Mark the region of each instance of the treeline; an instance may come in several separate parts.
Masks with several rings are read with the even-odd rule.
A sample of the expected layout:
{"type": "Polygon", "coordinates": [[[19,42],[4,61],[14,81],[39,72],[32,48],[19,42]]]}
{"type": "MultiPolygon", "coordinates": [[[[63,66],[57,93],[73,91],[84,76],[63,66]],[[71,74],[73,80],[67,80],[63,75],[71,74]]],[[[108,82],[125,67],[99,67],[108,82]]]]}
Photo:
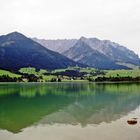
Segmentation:
{"type": "MultiPolygon", "coordinates": [[[[27,79],[27,82],[41,82],[39,81],[43,80],[42,76],[38,77],[34,75],[23,75],[20,77],[11,77],[7,75],[3,75],[1,76],[0,77],[0,82],[24,82],[24,79],[27,79]]],[[[131,76],[123,77],[106,77],[102,76],[104,77],[97,77],[96,79],[88,78],[87,79],[88,81],[93,82],[93,81],[96,82],[100,82],[109,81],[113,82],[117,81],[115,82],[120,81],[140,81],[140,76],[138,77],[129,77],[131,76]]],[[[53,78],[49,81],[52,82],[60,82],[63,80],[59,77],[55,78],[53,78]]],[[[81,78],[82,80],[82,77],[81,78]]]]}
{"type": "Polygon", "coordinates": [[[21,77],[11,77],[7,75],[1,75],[0,78],[0,82],[18,82],[22,81],[21,77]]]}
{"type": "Polygon", "coordinates": [[[98,77],[95,79],[95,83],[96,82],[111,81],[114,82],[117,81],[140,81],[140,76],[138,77],[129,77],[131,76],[123,77],[106,77],[102,76],[104,77],[98,77]]]}
{"type": "Polygon", "coordinates": [[[0,78],[0,82],[25,82],[24,79],[26,79],[28,83],[29,82],[38,82],[41,78],[42,80],[42,77],[38,77],[34,75],[23,75],[20,77],[11,77],[8,75],[1,75],[0,78]]]}
{"type": "Polygon", "coordinates": [[[89,74],[91,76],[104,75],[105,75],[105,72],[98,70],[96,70],[92,72],[85,72],[87,71],[83,72],[82,72],[78,70],[67,70],[60,72],[50,73],[51,75],[62,76],[75,77],[83,77],[87,74],[89,74]]]}
{"type": "MultiPolygon", "coordinates": [[[[23,74],[21,78],[24,83],[25,81],[24,82],[25,78],[27,82],[46,82],[48,81],[45,81],[43,78],[43,76],[36,76],[32,74],[24,74],[24,76],[23,74]]],[[[56,82],[61,82],[61,78],[57,77],[58,78],[51,78],[48,82],[56,82]]]]}

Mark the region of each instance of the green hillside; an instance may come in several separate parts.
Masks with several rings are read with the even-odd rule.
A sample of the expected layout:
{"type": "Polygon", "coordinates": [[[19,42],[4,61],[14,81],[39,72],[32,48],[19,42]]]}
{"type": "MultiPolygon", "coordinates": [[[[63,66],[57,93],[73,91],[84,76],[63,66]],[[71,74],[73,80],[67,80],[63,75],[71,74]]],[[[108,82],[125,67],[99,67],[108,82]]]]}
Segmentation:
{"type": "Polygon", "coordinates": [[[21,75],[17,74],[4,70],[0,70],[0,76],[7,75],[8,75],[8,76],[13,78],[14,77],[18,77],[16,78],[21,77],[21,75]]]}

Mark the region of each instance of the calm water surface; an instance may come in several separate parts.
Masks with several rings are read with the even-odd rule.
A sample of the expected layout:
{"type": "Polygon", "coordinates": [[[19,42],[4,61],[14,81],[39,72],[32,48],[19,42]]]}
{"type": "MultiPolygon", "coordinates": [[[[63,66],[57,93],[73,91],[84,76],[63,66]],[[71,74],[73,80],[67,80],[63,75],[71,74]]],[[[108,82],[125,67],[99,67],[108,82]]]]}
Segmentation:
{"type": "Polygon", "coordinates": [[[110,84],[80,83],[41,83],[15,84],[1,83],[0,86],[0,140],[140,140],[140,84],[136,83],[114,83],[110,84]],[[138,123],[132,126],[127,124],[127,120],[134,117],[138,118],[138,123]]]}

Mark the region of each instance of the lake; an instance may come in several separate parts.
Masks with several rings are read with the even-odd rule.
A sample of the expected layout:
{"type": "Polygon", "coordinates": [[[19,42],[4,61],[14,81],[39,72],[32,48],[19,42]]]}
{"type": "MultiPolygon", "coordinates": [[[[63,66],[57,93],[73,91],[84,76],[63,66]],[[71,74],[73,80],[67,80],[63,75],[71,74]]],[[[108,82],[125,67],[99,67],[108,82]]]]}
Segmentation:
{"type": "Polygon", "coordinates": [[[94,140],[140,140],[140,83],[85,83],[80,83],[1,83],[0,86],[0,140],[94,140]],[[139,119],[137,125],[128,125],[127,120],[134,117],[139,119]]]}

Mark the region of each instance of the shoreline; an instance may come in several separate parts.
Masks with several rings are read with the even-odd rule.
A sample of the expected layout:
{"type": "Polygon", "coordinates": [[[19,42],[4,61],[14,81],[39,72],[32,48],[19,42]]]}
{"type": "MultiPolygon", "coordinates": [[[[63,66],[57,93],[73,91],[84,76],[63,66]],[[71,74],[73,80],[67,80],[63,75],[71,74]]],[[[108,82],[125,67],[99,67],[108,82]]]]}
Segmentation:
{"type": "Polygon", "coordinates": [[[123,83],[121,84],[130,83],[130,84],[133,83],[131,84],[136,83],[140,83],[140,81],[103,81],[99,82],[93,81],[94,82],[84,80],[82,81],[69,81],[55,82],[0,82],[0,85],[5,84],[56,84],[71,83],[76,83],[74,84],[79,83],[83,83],[88,84],[86,83],[99,84],[118,84],[116,83],[120,84],[123,83]]]}

